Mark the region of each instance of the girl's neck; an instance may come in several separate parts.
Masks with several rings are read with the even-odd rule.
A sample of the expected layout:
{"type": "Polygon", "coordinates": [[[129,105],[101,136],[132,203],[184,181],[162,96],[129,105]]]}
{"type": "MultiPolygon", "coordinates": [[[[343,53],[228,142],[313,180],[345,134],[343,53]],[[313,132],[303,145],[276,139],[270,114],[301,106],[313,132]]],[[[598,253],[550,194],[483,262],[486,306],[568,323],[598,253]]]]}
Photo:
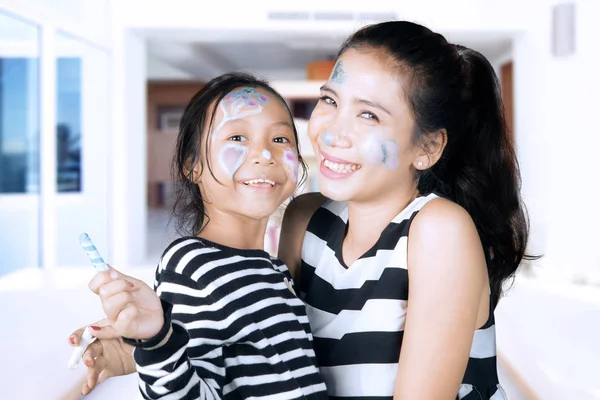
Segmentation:
{"type": "Polygon", "coordinates": [[[216,243],[233,248],[249,250],[264,249],[264,240],[268,219],[256,220],[242,217],[238,215],[233,215],[212,209],[209,213],[209,217],[205,226],[198,236],[216,243]]]}

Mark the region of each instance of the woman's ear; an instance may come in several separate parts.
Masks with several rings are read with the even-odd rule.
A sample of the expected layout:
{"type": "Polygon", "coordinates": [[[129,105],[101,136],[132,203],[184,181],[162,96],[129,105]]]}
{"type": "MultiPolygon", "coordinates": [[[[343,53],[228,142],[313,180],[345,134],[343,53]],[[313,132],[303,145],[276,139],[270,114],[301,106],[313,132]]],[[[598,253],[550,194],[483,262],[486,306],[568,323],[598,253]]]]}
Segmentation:
{"type": "Polygon", "coordinates": [[[447,133],[445,129],[441,129],[441,130],[427,134],[425,142],[422,146],[422,150],[418,155],[413,163],[415,169],[422,171],[432,167],[440,158],[444,150],[447,143],[447,133]]]}

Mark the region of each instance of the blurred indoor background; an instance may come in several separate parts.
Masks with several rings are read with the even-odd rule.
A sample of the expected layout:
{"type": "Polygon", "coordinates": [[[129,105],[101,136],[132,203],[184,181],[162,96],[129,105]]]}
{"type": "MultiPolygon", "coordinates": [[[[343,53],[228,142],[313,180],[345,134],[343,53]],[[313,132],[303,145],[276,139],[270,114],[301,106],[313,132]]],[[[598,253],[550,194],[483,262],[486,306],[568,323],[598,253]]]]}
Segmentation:
{"type": "MultiPolygon", "coordinates": [[[[66,364],[71,352],[66,339],[74,329],[103,317],[99,303],[86,286],[94,271],[78,245],[79,232],[88,232],[107,261],[121,270],[150,282],[159,255],[176,233],[168,223],[173,190],[169,166],[182,108],[203,83],[221,73],[236,70],[248,70],[270,80],[289,102],[299,125],[302,151],[311,165],[312,150],[305,137],[306,123],[342,39],[362,25],[392,19],[414,20],[444,34],[450,41],[472,47],[487,56],[499,75],[508,119],[518,151],[523,180],[523,194],[531,219],[530,251],[545,254],[541,260],[524,265],[496,311],[499,366],[510,399],[600,399],[600,248],[600,210],[598,203],[600,132],[598,121],[600,102],[600,0],[454,0],[384,1],[353,2],[305,0],[299,3],[278,1],[212,2],[185,0],[0,0],[0,317],[0,399],[76,399],[85,368],[69,371],[66,364]]],[[[107,381],[88,397],[92,399],[138,399],[135,376],[107,381]]],[[[274,217],[265,240],[269,251],[275,252],[279,221],[274,217]]],[[[318,190],[310,176],[304,191],[318,190]]]]}

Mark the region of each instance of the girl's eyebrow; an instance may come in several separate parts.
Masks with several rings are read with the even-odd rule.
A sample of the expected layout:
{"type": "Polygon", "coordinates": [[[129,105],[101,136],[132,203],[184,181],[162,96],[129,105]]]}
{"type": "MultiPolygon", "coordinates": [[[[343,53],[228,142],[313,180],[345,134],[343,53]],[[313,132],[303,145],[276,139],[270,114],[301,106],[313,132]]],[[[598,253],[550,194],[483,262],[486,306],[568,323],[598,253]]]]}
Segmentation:
{"type": "Polygon", "coordinates": [[[293,122],[287,121],[279,121],[272,123],[270,127],[277,127],[282,126],[286,127],[293,128],[292,123],[293,122]]]}

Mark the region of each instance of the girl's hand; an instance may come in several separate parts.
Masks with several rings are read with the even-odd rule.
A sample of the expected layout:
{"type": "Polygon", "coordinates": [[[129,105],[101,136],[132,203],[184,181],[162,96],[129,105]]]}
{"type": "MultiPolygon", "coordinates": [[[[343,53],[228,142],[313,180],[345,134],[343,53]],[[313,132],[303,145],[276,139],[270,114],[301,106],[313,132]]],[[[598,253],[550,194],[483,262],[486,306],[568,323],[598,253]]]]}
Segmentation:
{"type": "MultiPolygon", "coordinates": [[[[82,361],[87,368],[87,376],[81,390],[81,395],[87,395],[99,384],[111,377],[130,374],[136,372],[136,367],[132,355],[133,347],[124,343],[118,333],[109,325],[107,320],[103,320],[91,325],[95,328],[90,328],[93,336],[99,338],[89,345],[82,357],[82,361]]],[[[74,347],[79,345],[83,331],[85,326],[72,333],[69,337],[69,344],[74,347]]]]}
{"type": "Polygon", "coordinates": [[[104,311],[110,324],[117,334],[127,338],[142,340],[150,339],[159,333],[164,323],[163,311],[160,299],[156,293],[144,282],[122,274],[111,268],[110,271],[99,273],[90,281],[89,288],[100,297],[104,311]]]}

